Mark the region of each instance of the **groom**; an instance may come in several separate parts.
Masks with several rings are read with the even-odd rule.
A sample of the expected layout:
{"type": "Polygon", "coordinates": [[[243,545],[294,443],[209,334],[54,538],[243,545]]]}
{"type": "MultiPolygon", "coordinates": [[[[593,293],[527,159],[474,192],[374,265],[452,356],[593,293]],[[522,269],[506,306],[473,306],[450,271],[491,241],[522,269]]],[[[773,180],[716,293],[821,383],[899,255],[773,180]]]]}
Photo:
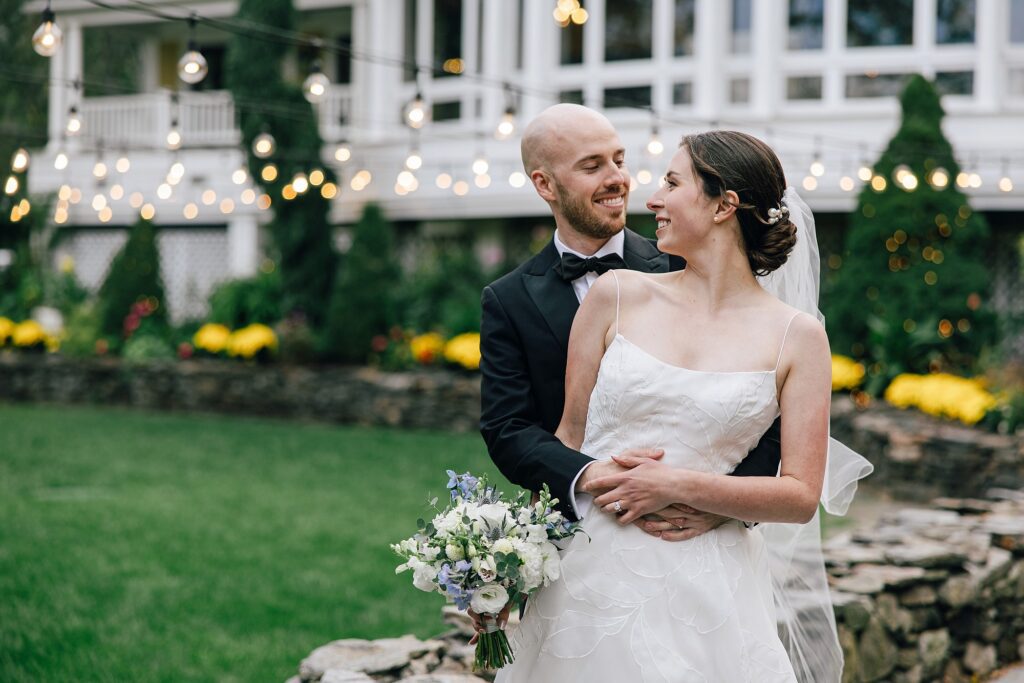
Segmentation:
{"type": "MultiPolygon", "coordinates": [[[[549,204],[557,225],[553,239],[541,252],[482,290],[481,354],[482,392],[481,432],[493,462],[512,483],[537,492],[546,482],[564,514],[575,520],[582,516],[574,497],[591,479],[625,470],[611,460],[599,461],[563,445],[553,434],[562,417],[569,332],[577,309],[598,275],[612,268],[627,268],[644,272],[666,272],[684,268],[683,260],[659,253],[654,243],[625,228],[630,179],[624,161],[624,147],[610,122],[596,111],[574,104],[557,104],[543,111],[525,129],[521,144],[522,162],[539,196],[549,204]]],[[[722,518],[675,505],[636,523],[641,529],[667,540],[685,540],[721,524],[722,518]]],[[[732,474],[775,476],[780,462],[779,420],[732,474]]],[[[622,454],[634,467],[645,457],[661,457],[661,451],[632,451],[622,454]]]]}

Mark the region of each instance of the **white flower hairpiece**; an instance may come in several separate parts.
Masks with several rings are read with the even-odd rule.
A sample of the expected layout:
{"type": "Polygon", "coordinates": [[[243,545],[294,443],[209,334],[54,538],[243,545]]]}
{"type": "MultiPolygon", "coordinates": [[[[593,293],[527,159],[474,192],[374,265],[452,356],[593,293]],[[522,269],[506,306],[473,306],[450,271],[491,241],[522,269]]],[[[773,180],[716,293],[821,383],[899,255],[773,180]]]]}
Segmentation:
{"type": "Polygon", "coordinates": [[[767,223],[774,225],[782,218],[789,215],[789,208],[783,204],[779,207],[775,207],[769,208],[767,212],[768,216],[767,223]]]}

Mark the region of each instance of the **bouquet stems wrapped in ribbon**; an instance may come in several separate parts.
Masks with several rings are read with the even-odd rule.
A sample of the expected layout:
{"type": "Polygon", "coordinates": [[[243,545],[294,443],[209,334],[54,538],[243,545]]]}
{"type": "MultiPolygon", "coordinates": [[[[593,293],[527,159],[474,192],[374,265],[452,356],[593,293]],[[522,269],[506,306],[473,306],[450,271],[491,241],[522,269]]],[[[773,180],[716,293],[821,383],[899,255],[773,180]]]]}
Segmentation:
{"type": "Polygon", "coordinates": [[[579,525],[568,521],[553,507],[557,503],[546,487],[532,504],[529,492],[523,491],[509,502],[483,477],[477,478],[468,473],[460,475],[448,470],[450,503],[443,509],[437,508],[437,497],[430,502],[436,513],[431,521],[418,520],[418,533],[390,547],[406,561],[395,569],[397,574],[411,569],[414,587],[424,591],[442,593],[461,610],[471,609],[482,617],[486,632],[479,635],[476,648],[475,665],[477,669],[497,669],[512,661],[513,656],[506,634],[498,625],[498,616],[506,605],[517,606],[537,589],[557,579],[560,574],[559,556],[553,541],[564,540],[579,531],[579,525]]]}

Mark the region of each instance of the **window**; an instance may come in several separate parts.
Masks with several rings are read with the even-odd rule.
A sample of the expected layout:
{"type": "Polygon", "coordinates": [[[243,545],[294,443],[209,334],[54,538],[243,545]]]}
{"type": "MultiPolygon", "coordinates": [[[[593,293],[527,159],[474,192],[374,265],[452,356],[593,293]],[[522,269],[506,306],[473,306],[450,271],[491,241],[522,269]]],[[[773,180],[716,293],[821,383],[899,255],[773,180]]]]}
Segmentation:
{"type": "Polygon", "coordinates": [[[854,99],[859,98],[886,97],[898,97],[903,90],[908,74],[876,74],[868,74],[846,75],[846,97],[854,99]]]}
{"type": "Polygon", "coordinates": [[[731,43],[731,53],[736,54],[746,54],[750,52],[751,42],[751,36],[752,0],[732,0],[731,43]]]}
{"type": "Polygon", "coordinates": [[[345,6],[338,9],[341,14],[338,24],[338,31],[336,35],[336,42],[339,49],[336,55],[335,66],[335,82],[341,84],[351,84],[351,49],[353,44],[352,39],[352,6],[345,6]]]}
{"type": "Polygon", "coordinates": [[[975,37],[975,0],[937,0],[936,11],[936,44],[974,43],[975,37]]]}
{"type": "Polygon", "coordinates": [[[786,85],[786,99],[795,101],[802,100],[822,100],[822,86],[823,80],[821,76],[798,76],[787,78],[786,85]]]}
{"type": "Polygon", "coordinates": [[[603,97],[605,108],[627,108],[631,107],[648,108],[651,106],[651,86],[634,86],[632,87],[610,88],[605,89],[603,97]]]}
{"type": "Polygon", "coordinates": [[[968,96],[973,95],[973,71],[960,71],[956,72],[939,72],[935,74],[934,84],[939,93],[943,95],[964,95],[968,96]]]}
{"type": "Polygon", "coordinates": [[[605,38],[605,61],[615,61],[651,58],[652,26],[652,0],[616,0],[606,3],[605,38]]]}
{"type": "Polygon", "coordinates": [[[697,0],[675,0],[674,50],[674,56],[688,56],[694,54],[695,5],[697,0]]]}
{"type": "Polygon", "coordinates": [[[693,87],[691,82],[678,82],[673,84],[673,104],[679,106],[688,106],[693,104],[693,87]]]}
{"type": "Polygon", "coordinates": [[[461,118],[461,101],[455,100],[456,101],[438,102],[433,103],[432,108],[432,119],[434,122],[443,121],[457,120],[461,118]]]}
{"type": "Polygon", "coordinates": [[[905,45],[911,45],[913,37],[913,0],[849,0],[847,10],[847,42],[849,47],[905,45]]]}
{"type": "Polygon", "coordinates": [[[808,50],[823,49],[823,34],[824,0],[789,0],[789,19],[788,46],[790,50],[808,50]]]}
{"type": "Polygon", "coordinates": [[[1010,13],[1010,42],[1015,43],[1024,43],[1024,0],[1011,0],[1010,13]]]}
{"type": "Polygon", "coordinates": [[[434,0],[434,15],[433,28],[434,44],[433,57],[434,77],[456,76],[462,73],[464,66],[462,54],[462,0],[434,0]]]}
{"type": "Polygon", "coordinates": [[[749,103],[750,97],[750,78],[742,77],[744,78],[735,78],[730,80],[730,94],[729,101],[733,104],[744,104],[749,103]]]}
{"type": "Polygon", "coordinates": [[[404,81],[409,82],[415,80],[417,71],[415,66],[417,59],[416,27],[417,23],[417,0],[405,0],[404,23],[403,29],[404,33],[403,40],[404,81]]]}
{"type": "Polygon", "coordinates": [[[567,103],[583,105],[584,101],[583,90],[564,90],[559,92],[559,103],[567,103]]]}
{"type": "MultiPolygon", "coordinates": [[[[583,50],[584,26],[570,21],[567,26],[560,28],[560,61],[561,65],[580,64],[583,62],[583,50]]],[[[582,0],[580,2],[581,7],[586,8],[586,3],[582,0]]]]}

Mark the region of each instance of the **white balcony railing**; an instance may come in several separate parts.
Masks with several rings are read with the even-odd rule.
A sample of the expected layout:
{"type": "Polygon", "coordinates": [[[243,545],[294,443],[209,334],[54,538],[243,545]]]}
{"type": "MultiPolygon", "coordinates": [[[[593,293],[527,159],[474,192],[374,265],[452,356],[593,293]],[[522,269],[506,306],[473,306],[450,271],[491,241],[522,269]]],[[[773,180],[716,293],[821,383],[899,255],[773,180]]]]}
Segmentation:
{"type": "MultiPolygon", "coordinates": [[[[170,92],[108,97],[86,98],[81,104],[82,131],[80,139],[85,146],[115,148],[164,148],[171,122],[176,119],[185,147],[237,146],[240,141],[240,133],[237,128],[234,103],[230,91],[211,91],[207,92],[183,92],[177,95],[177,104],[170,92]]],[[[317,107],[321,134],[326,142],[341,138],[350,110],[351,96],[348,86],[333,86],[317,107]]]]}

